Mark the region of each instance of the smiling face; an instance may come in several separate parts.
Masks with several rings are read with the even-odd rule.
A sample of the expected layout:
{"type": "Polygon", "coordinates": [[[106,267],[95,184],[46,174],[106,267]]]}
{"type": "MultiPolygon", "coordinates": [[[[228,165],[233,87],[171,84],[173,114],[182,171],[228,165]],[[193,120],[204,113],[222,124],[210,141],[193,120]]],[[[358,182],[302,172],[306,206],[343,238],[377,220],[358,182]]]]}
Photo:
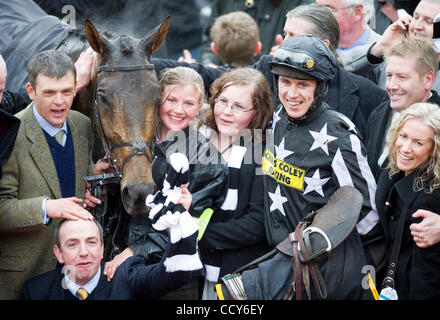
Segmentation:
{"type": "Polygon", "coordinates": [[[98,228],[94,221],[78,220],[76,221],[64,221],[59,231],[59,239],[60,247],[54,244],[54,252],[58,262],[67,266],[70,271],[68,275],[70,280],[81,286],[84,285],[92,279],[94,275],[98,272],[103,255],[104,246],[100,239],[100,233],[98,228]]]}
{"type": "Polygon", "coordinates": [[[252,99],[252,87],[250,86],[233,84],[225,87],[217,98],[217,101],[214,108],[214,116],[216,125],[220,134],[224,136],[236,136],[244,129],[248,128],[255,115],[254,105],[252,99]]]}
{"type": "Polygon", "coordinates": [[[160,113],[159,111],[160,121],[162,126],[161,131],[161,139],[166,139],[172,132],[176,132],[187,128],[197,115],[201,107],[201,94],[193,85],[176,85],[165,86],[161,99],[160,113]]]}
{"type": "Polygon", "coordinates": [[[387,78],[385,87],[389,97],[390,97],[390,108],[397,110],[402,110],[414,103],[419,102],[424,102],[429,98],[431,85],[433,80],[433,73],[429,72],[424,75],[420,75],[417,64],[417,59],[413,57],[392,56],[387,59],[386,74],[387,78]]]}
{"type": "Polygon", "coordinates": [[[434,146],[433,137],[434,139],[434,133],[431,127],[422,122],[420,119],[415,118],[405,121],[398,133],[398,135],[395,143],[396,163],[399,169],[405,172],[406,176],[422,165],[428,160],[432,153],[434,146]]]}
{"type": "Polygon", "coordinates": [[[60,128],[64,123],[71,108],[76,92],[76,86],[75,77],[73,73],[69,71],[66,75],[58,79],[45,76],[41,74],[37,76],[35,83],[35,89],[28,83],[26,87],[30,98],[33,102],[37,111],[47,122],[56,127],[60,128]]]}
{"type": "Polygon", "coordinates": [[[310,107],[314,100],[314,95],[317,84],[317,80],[306,80],[290,78],[283,76],[279,76],[278,81],[278,86],[279,98],[288,115],[292,118],[296,119],[304,116],[310,107]]]}
{"type": "Polygon", "coordinates": [[[413,13],[413,17],[409,26],[408,30],[410,35],[417,36],[432,38],[433,36],[433,25],[435,17],[440,13],[440,3],[430,0],[431,1],[421,0],[413,13]]]}

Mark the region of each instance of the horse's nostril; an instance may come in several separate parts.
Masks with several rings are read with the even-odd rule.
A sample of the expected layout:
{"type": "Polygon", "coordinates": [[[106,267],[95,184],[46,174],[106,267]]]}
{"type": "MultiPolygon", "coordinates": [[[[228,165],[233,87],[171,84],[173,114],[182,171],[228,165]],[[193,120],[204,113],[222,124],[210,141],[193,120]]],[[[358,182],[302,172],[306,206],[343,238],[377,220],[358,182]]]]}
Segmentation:
{"type": "Polygon", "coordinates": [[[144,214],[148,212],[148,208],[145,203],[146,197],[153,192],[154,184],[149,184],[147,185],[126,185],[123,189],[121,193],[122,197],[122,201],[125,209],[129,214],[133,215],[144,214]]]}

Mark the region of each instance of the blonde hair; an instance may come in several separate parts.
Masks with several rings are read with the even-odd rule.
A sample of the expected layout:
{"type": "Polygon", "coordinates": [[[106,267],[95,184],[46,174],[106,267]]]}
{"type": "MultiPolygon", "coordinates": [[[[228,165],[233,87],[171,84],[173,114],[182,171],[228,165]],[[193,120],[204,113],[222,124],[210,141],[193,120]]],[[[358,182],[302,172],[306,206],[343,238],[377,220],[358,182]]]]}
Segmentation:
{"type": "Polygon", "coordinates": [[[424,189],[428,189],[428,193],[432,192],[436,189],[440,187],[440,110],[438,105],[429,103],[415,103],[403,111],[401,113],[397,121],[393,127],[391,127],[388,133],[389,161],[388,165],[390,177],[400,172],[399,168],[397,166],[396,153],[396,149],[395,145],[401,129],[406,121],[412,119],[417,119],[421,121],[433,130],[433,150],[427,161],[418,168],[417,176],[415,179],[413,187],[415,191],[420,191],[424,189]]]}
{"type": "Polygon", "coordinates": [[[417,59],[417,69],[420,76],[425,74],[431,70],[434,74],[434,78],[436,77],[438,70],[439,65],[437,52],[435,51],[433,43],[431,39],[418,37],[410,36],[394,44],[390,47],[385,50],[384,54],[385,60],[392,56],[408,57],[412,57],[417,59]]]}
{"type": "Polygon", "coordinates": [[[233,67],[243,67],[249,65],[253,62],[255,50],[259,40],[259,27],[253,18],[245,12],[241,11],[236,11],[221,16],[216,19],[210,31],[210,35],[211,39],[214,43],[220,59],[222,63],[231,65],[233,67]]]}
{"type": "Polygon", "coordinates": [[[183,86],[190,85],[197,89],[200,95],[198,100],[200,108],[206,101],[206,94],[203,80],[199,73],[191,68],[187,67],[176,67],[172,68],[167,68],[163,70],[160,75],[159,86],[159,91],[162,102],[163,98],[163,94],[167,86],[183,86]]]}

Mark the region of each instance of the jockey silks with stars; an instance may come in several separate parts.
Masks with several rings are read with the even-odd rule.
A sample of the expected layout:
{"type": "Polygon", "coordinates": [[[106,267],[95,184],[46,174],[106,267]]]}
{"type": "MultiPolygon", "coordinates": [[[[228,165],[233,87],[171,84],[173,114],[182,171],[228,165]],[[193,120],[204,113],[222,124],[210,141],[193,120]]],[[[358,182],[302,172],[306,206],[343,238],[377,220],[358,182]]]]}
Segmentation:
{"type": "Polygon", "coordinates": [[[364,199],[357,230],[361,236],[371,231],[378,221],[374,198],[376,187],[375,181],[367,162],[365,148],[354,124],[345,116],[330,109],[323,100],[327,93],[328,82],[334,77],[336,61],[333,55],[324,42],[310,35],[300,35],[285,40],[276,52],[270,65],[273,73],[280,104],[276,109],[273,120],[273,136],[264,154],[262,168],[265,173],[265,209],[268,240],[274,246],[287,236],[304,216],[326,204],[330,196],[341,186],[353,186],[361,192],[364,199]]]}

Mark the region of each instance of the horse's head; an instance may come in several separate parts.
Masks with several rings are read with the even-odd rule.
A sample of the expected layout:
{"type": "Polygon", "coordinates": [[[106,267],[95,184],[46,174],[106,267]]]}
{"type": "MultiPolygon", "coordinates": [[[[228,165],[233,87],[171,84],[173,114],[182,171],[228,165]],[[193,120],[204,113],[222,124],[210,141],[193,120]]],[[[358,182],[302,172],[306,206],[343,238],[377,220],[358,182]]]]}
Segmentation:
{"type": "Polygon", "coordinates": [[[116,170],[122,174],[121,185],[122,201],[127,212],[132,215],[145,214],[147,210],[145,203],[146,196],[153,192],[152,165],[153,156],[151,148],[151,144],[155,136],[159,101],[159,85],[153,65],[149,63],[152,53],[158,48],[165,37],[169,26],[169,17],[161,25],[157,27],[142,39],[137,39],[124,35],[110,40],[100,33],[96,29],[90,21],[86,21],[85,26],[88,41],[93,49],[100,55],[100,63],[96,80],[94,116],[96,131],[104,137],[106,151],[116,170]]]}

